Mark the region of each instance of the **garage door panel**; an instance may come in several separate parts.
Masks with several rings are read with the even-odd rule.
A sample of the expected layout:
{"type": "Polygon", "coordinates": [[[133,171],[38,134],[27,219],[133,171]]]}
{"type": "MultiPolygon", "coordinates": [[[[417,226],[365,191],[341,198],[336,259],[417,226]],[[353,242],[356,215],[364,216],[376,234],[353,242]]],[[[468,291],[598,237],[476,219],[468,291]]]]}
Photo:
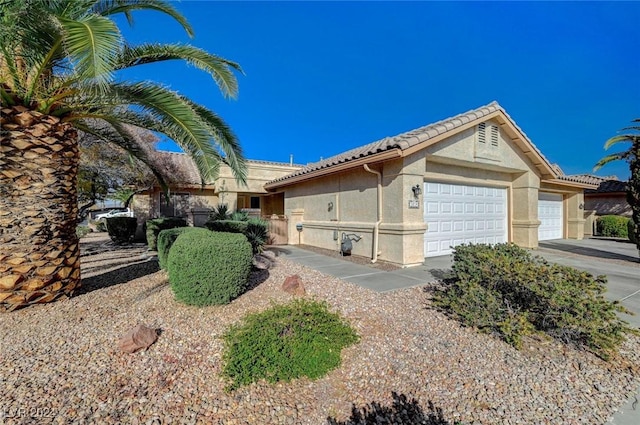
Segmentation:
{"type": "Polygon", "coordinates": [[[558,194],[553,194],[540,192],[538,198],[538,218],[540,222],[540,226],[538,232],[538,240],[541,241],[547,240],[560,239],[564,237],[563,226],[564,219],[563,202],[563,196],[558,194]]]}
{"type": "Polygon", "coordinates": [[[506,189],[463,185],[430,183],[425,183],[424,199],[425,207],[425,221],[428,227],[425,237],[425,256],[447,255],[452,252],[451,246],[456,246],[465,243],[498,243],[507,241],[506,212],[506,189]]]}

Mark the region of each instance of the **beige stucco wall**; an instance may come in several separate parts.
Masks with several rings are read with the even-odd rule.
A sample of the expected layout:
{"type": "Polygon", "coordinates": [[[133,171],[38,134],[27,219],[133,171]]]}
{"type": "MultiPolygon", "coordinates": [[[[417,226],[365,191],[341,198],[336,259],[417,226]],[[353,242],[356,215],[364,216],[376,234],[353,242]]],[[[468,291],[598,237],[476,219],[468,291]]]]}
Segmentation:
{"type": "MultiPolygon", "coordinates": [[[[379,227],[379,247],[377,253],[379,259],[407,266],[422,263],[424,259],[424,195],[418,196],[418,208],[409,208],[409,201],[415,200],[411,188],[417,184],[422,190],[424,181],[442,182],[506,188],[508,195],[508,239],[520,246],[534,248],[538,246],[538,195],[540,190],[563,194],[565,215],[565,236],[572,238],[582,238],[584,233],[583,200],[582,189],[541,182],[541,172],[522,151],[513,139],[513,130],[506,131],[498,121],[487,121],[487,138],[483,145],[477,141],[477,127],[468,129],[407,156],[370,165],[371,169],[382,173],[382,221],[379,227]],[[497,146],[491,140],[491,126],[498,128],[497,146]]],[[[360,167],[353,169],[304,181],[285,188],[285,213],[289,218],[289,244],[301,243],[339,251],[341,233],[354,233],[361,237],[360,241],[353,244],[353,254],[371,257],[375,256],[373,244],[375,224],[377,220],[377,176],[360,167]],[[303,223],[303,231],[299,233],[294,226],[303,223]]]]}
{"type": "Polygon", "coordinates": [[[594,210],[598,216],[607,215],[620,215],[628,217],[631,217],[632,213],[631,208],[626,199],[626,193],[591,193],[589,194],[585,194],[585,209],[590,210],[594,210]]]}

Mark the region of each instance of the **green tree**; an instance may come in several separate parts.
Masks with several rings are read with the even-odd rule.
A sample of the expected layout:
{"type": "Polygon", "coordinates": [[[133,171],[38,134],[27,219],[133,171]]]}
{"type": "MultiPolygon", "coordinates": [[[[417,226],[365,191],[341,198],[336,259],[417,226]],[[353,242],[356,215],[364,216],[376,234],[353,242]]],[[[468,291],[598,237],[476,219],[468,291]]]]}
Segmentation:
{"type": "MultiPolygon", "coordinates": [[[[598,162],[594,168],[596,170],[609,163],[615,161],[624,161],[628,163],[630,171],[630,176],[627,185],[627,200],[631,207],[632,211],[632,219],[635,225],[634,229],[636,244],[640,256],[640,126],[634,125],[623,129],[626,133],[611,138],[606,141],[604,148],[609,149],[610,147],[619,143],[630,143],[631,145],[626,150],[607,155],[598,162]]],[[[640,119],[634,119],[633,123],[640,123],[640,119]]]]}
{"type": "MultiPolygon", "coordinates": [[[[106,143],[90,134],[80,132],[79,140],[80,154],[80,161],[78,175],[78,222],[82,221],[87,217],[90,208],[98,202],[103,201],[109,198],[119,200],[128,207],[129,196],[123,197],[119,195],[128,189],[132,192],[136,192],[132,188],[142,191],[149,188],[156,182],[156,178],[146,165],[129,154],[121,148],[111,143],[106,143]]],[[[138,128],[131,128],[131,132],[136,136],[141,146],[147,146],[150,152],[148,156],[150,160],[154,160],[154,168],[164,175],[169,175],[168,170],[160,166],[161,162],[152,148],[158,139],[151,131],[143,131],[138,128]]]]}
{"type": "MultiPolygon", "coordinates": [[[[174,141],[193,158],[203,182],[216,177],[221,162],[228,164],[240,182],[246,181],[246,165],[238,140],[226,123],[212,111],[180,94],[153,82],[134,82],[117,79],[119,71],[144,64],[173,60],[182,60],[211,75],[225,97],[235,97],[237,90],[236,72],[241,70],[238,64],[189,45],[179,44],[145,44],[133,46],[125,42],[114,17],[122,14],[130,25],[137,10],[155,11],[171,17],[191,36],[193,31],[186,19],[166,0],[0,0],[0,90],[2,131],[0,135],[0,280],[0,305],[13,309],[35,303],[51,301],[64,294],[71,294],[81,284],[78,240],[75,231],[77,215],[78,130],[90,134],[105,142],[114,143],[151,166],[147,151],[137,143],[130,130],[132,126],[163,134],[174,141]]],[[[161,173],[154,169],[155,176],[163,182],[161,173]]]]}

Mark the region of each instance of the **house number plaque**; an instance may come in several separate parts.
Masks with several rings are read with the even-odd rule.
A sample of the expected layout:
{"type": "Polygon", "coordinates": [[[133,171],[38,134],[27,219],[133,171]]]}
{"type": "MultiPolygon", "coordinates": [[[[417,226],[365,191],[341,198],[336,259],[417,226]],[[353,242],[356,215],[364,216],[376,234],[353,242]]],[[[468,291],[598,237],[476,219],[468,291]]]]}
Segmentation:
{"type": "Polygon", "coordinates": [[[409,199],[408,204],[409,209],[419,209],[419,200],[410,200],[409,199]]]}

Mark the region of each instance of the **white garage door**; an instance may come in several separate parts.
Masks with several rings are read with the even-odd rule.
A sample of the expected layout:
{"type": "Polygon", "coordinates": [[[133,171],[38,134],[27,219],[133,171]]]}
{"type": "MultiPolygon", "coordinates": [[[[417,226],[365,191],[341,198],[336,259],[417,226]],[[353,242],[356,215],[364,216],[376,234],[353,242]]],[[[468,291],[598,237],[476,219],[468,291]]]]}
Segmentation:
{"type": "Polygon", "coordinates": [[[424,240],[424,256],[429,257],[450,254],[453,250],[449,247],[454,247],[463,243],[486,243],[493,244],[507,241],[507,193],[505,188],[497,188],[425,182],[424,187],[424,219],[428,226],[424,240]]]}
{"type": "Polygon", "coordinates": [[[563,195],[546,193],[539,193],[538,202],[538,218],[541,223],[538,232],[538,240],[542,241],[546,240],[559,239],[563,238],[563,195]]]}

